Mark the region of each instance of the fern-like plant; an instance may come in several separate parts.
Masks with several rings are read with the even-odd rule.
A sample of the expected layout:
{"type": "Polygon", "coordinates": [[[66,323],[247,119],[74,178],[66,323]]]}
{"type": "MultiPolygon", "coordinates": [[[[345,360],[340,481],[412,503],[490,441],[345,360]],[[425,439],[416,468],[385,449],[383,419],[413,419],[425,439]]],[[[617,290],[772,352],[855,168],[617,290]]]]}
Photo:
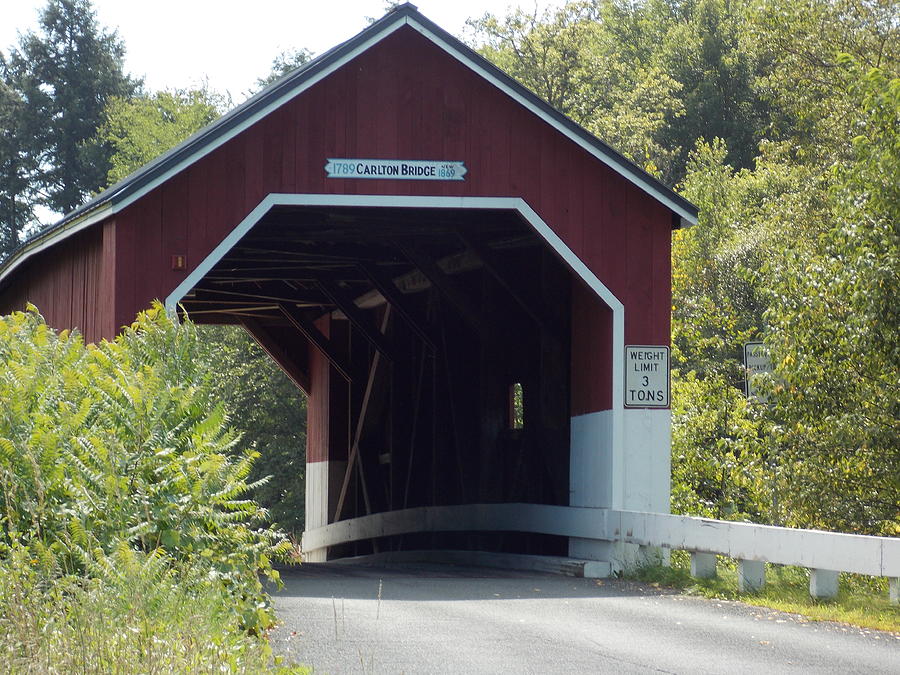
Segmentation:
{"type": "Polygon", "coordinates": [[[273,617],[259,575],[279,580],[271,560],[287,555],[291,545],[280,532],[265,526],[267,514],[249,495],[262,481],[247,483],[256,452],[240,448],[241,439],[228,425],[228,413],[218,401],[215,376],[205,365],[213,361],[202,353],[206,347],[191,323],[177,324],[156,303],[113,341],[86,346],[78,334],[52,331],[34,308],[0,319],[0,427],[0,549],[20,544],[30,547],[50,567],[66,572],[90,573],[92,561],[126,547],[151,555],[158,551],[179,564],[200,568],[235,598],[234,608],[247,628],[255,631],[270,624],[273,617]]]}

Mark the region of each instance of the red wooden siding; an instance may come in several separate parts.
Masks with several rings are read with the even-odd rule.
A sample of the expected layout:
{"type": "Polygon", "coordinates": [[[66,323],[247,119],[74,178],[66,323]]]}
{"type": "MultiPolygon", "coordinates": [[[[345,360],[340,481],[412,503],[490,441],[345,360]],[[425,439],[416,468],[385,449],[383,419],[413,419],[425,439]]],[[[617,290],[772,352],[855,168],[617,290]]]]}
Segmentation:
{"type": "MultiPolygon", "coordinates": [[[[669,344],[670,280],[669,262],[671,215],[669,210],[409,27],[405,26],[119,213],[114,227],[97,228],[82,238],[64,244],[39,257],[40,275],[33,271],[30,284],[16,284],[16,297],[37,299],[51,307],[55,325],[84,322],[92,336],[110,335],[156,298],[164,299],[188,274],[171,269],[171,255],[184,254],[190,271],[269,193],[497,196],[522,197],[626,306],[626,343],[669,344]],[[464,160],[469,172],[463,182],[327,179],[323,168],[328,157],[464,160]],[[114,297],[114,315],[96,308],[88,325],[83,308],[65,294],[71,292],[105,301],[114,297]],[[70,282],[72,276],[90,276],[95,287],[103,280],[105,295],[70,282]],[[105,252],[107,263],[99,273],[101,253],[105,252]],[[85,257],[77,265],[70,257],[85,257]]],[[[610,312],[601,302],[581,289],[573,296],[573,414],[610,408],[611,373],[610,312]]]]}
{"type": "Polygon", "coordinates": [[[95,227],[74,235],[45,253],[27,262],[16,273],[16,282],[0,293],[0,311],[6,313],[24,309],[28,301],[38,308],[49,325],[59,328],[77,329],[89,343],[115,334],[112,324],[112,295],[109,290],[112,277],[108,266],[109,242],[113,236],[114,226],[111,220],[106,227],[95,227]]]}
{"type": "MultiPolygon", "coordinates": [[[[122,212],[119,227],[129,232],[117,242],[121,259],[117,287],[117,323],[124,323],[154,298],[166,296],[186,275],[169,267],[172,253],[187,253],[189,268],[197,264],[270,192],[490,196],[522,196],[626,306],[626,343],[669,344],[669,261],[670,211],[412,30],[403,28],[122,212]],[[327,158],[341,156],[463,160],[469,169],[465,182],[446,182],[327,179],[323,167],[327,158]],[[147,275],[133,275],[133,269],[148,269],[147,275]]],[[[610,408],[609,387],[598,387],[598,382],[611,381],[609,359],[597,359],[598,342],[588,339],[572,358],[591,367],[573,369],[573,405],[578,412],[610,408]]],[[[607,311],[596,299],[582,298],[573,320],[576,335],[595,335],[607,322],[607,311]]]]}
{"type": "MultiPolygon", "coordinates": [[[[346,461],[348,454],[348,428],[346,414],[346,383],[332,368],[320,351],[309,348],[309,392],[316,392],[308,398],[307,419],[307,463],[326,461],[346,461]]],[[[316,321],[315,324],[324,335],[341,341],[345,336],[340,335],[340,329],[335,330],[335,324],[328,315],[316,321]]]]}

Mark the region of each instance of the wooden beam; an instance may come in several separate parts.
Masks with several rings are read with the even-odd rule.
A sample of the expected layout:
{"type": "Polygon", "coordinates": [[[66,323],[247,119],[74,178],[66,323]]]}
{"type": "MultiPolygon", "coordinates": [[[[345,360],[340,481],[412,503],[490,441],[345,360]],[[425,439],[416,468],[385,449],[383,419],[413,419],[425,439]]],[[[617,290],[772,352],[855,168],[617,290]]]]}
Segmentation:
{"type": "MultiPolygon", "coordinates": [[[[381,352],[376,352],[370,368],[352,443],[344,476],[333,520],[335,522],[339,520],[343,510],[354,465],[360,474],[364,500],[367,513],[371,513],[371,503],[365,479],[362,461],[359,456],[359,446],[363,433],[379,369],[381,352]]],[[[382,320],[381,333],[386,333],[390,318],[391,310],[388,305],[382,320]]]]}
{"type": "Polygon", "coordinates": [[[549,312],[544,309],[542,300],[538,297],[526,297],[511,283],[508,268],[496,253],[488,247],[462,230],[457,230],[457,236],[465,245],[482,263],[484,267],[515,301],[538,325],[543,331],[551,335],[557,332],[552,322],[548,321],[549,312]],[[507,268],[507,273],[504,274],[503,268],[507,268]]]}
{"type": "Polygon", "coordinates": [[[361,263],[359,266],[385,300],[407,324],[428,346],[433,352],[436,340],[432,336],[426,324],[417,317],[416,313],[410,304],[394,283],[390,275],[384,273],[373,264],[361,263]]]}
{"type": "Polygon", "coordinates": [[[201,305],[207,305],[222,306],[226,312],[227,308],[232,306],[241,307],[275,307],[274,303],[261,301],[256,304],[249,304],[255,298],[245,298],[242,300],[229,299],[229,300],[217,298],[209,299],[203,299],[196,297],[191,297],[182,299],[181,304],[186,306],[201,305]]]}
{"type": "Polygon", "coordinates": [[[309,372],[300,365],[291,352],[276,340],[268,329],[258,321],[250,318],[243,318],[239,321],[243,327],[266,353],[275,361],[298,388],[308,394],[310,390],[309,372]]]}
{"type": "Polygon", "coordinates": [[[259,270],[217,269],[211,270],[204,278],[205,283],[223,284],[228,283],[274,282],[286,280],[311,283],[315,281],[314,271],[307,268],[300,270],[281,271],[265,269],[259,270]]]}
{"type": "Polygon", "coordinates": [[[410,444],[408,456],[407,469],[402,506],[405,508],[408,506],[410,487],[415,456],[416,444],[416,433],[418,426],[421,405],[423,385],[425,374],[426,353],[422,351],[418,371],[414,386],[414,394],[411,423],[410,444]]]}
{"type": "Polygon", "coordinates": [[[348,263],[334,263],[325,261],[319,264],[309,262],[290,266],[272,265],[260,265],[248,266],[233,264],[221,263],[210,271],[204,278],[205,282],[221,280],[235,280],[235,282],[264,282],[297,281],[314,282],[323,275],[330,275],[335,276],[337,271],[342,271],[341,278],[346,281],[366,282],[365,278],[361,275],[354,279],[342,272],[352,273],[357,271],[355,261],[348,263]]]}
{"type": "Polygon", "coordinates": [[[322,354],[347,382],[353,382],[352,368],[342,360],[333,348],[328,338],[323,335],[315,325],[304,317],[297,308],[281,302],[277,307],[282,314],[294,328],[304,335],[322,354]]]}
{"type": "Polygon", "coordinates": [[[260,283],[234,284],[227,288],[212,288],[200,286],[194,288],[190,294],[186,296],[185,300],[204,300],[218,298],[226,299],[233,298],[248,298],[288,303],[297,302],[311,302],[315,301],[321,303],[321,293],[295,289],[285,283],[262,282],[260,283]]]}
{"type": "Polygon", "coordinates": [[[355,304],[353,298],[333,280],[321,279],[316,283],[319,288],[378,351],[391,362],[400,362],[398,356],[388,341],[387,337],[373,326],[369,316],[355,304]]]}
{"type": "Polygon", "coordinates": [[[196,309],[192,309],[192,303],[186,302],[181,305],[184,309],[186,314],[189,318],[197,315],[216,314],[228,315],[232,314],[236,316],[241,314],[250,313],[262,312],[270,310],[277,310],[277,306],[273,304],[271,305],[248,305],[244,302],[239,306],[221,306],[217,303],[216,308],[196,309]]]}
{"type": "Polygon", "coordinates": [[[413,246],[401,245],[399,247],[403,253],[450,303],[460,314],[469,327],[486,341],[490,341],[484,329],[484,324],[480,317],[480,313],[454,280],[448,275],[426,254],[413,246]]]}

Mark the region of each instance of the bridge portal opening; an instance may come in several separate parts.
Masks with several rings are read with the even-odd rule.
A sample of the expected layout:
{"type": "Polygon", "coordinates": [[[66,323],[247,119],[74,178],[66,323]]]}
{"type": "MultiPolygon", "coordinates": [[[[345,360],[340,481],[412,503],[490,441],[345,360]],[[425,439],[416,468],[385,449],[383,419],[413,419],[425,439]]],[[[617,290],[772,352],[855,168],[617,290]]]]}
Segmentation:
{"type": "MultiPolygon", "coordinates": [[[[268,211],[211,265],[179,302],[182,309],[197,323],[238,323],[245,328],[308,395],[306,529],[360,516],[415,507],[483,503],[569,504],[570,472],[571,270],[517,211],[497,209],[277,206],[268,211]]],[[[329,558],[388,550],[444,548],[566,555],[569,540],[560,536],[505,532],[501,533],[424,533],[331,547],[329,558]]]]}

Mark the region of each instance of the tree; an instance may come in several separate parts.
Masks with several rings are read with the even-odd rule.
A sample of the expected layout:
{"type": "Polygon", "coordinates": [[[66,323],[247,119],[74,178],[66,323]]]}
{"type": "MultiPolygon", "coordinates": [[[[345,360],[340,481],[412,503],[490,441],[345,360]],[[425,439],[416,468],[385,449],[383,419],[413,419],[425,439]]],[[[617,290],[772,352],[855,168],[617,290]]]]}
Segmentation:
{"type": "Polygon", "coordinates": [[[239,326],[197,326],[199,333],[211,347],[209,366],[219,373],[218,394],[232,412],[231,423],[242,432],[244,440],[259,453],[249,480],[255,482],[271,475],[270,480],[254,490],[254,498],[269,511],[274,522],[287,531],[298,535],[304,530],[306,449],[306,398],[271,359],[239,326]]]}
{"type": "Polygon", "coordinates": [[[764,314],[769,305],[768,280],[762,272],[767,261],[780,258],[788,248],[804,256],[806,242],[813,241],[824,231],[827,215],[824,196],[832,179],[817,167],[797,163],[786,144],[763,143],[754,169],[735,170],[727,161],[728,151],[723,140],[715,138],[711,144],[699,140],[688,162],[682,193],[700,207],[699,225],[673,233],[673,331],[674,365],[686,372],[693,370],[701,374],[729,369],[732,386],[742,386],[742,343],[759,338],[767,326],[764,314]]]}
{"type": "Polygon", "coordinates": [[[672,512],[724,519],[751,520],[755,522],[777,522],[777,484],[774,479],[777,469],[771,462],[773,444],[765,408],[755,400],[749,399],[722,373],[708,373],[702,378],[692,371],[683,373],[675,369],[672,374],[673,399],[672,416],[672,512]]]}
{"type": "Polygon", "coordinates": [[[885,186],[897,185],[896,164],[884,150],[897,144],[897,109],[889,94],[897,60],[882,40],[889,32],[878,18],[879,3],[811,2],[802,7],[777,2],[753,7],[737,34],[738,42],[757,39],[755,87],[771,106],[771,132],[778,140],[761,142],[751,167],[734,169],[724,142],[699,143],[688,162],[682,192],[702,208],[699,226],[676,233],[673,252],[673,361],[680,371],[673,374],[673,497],[677,506],[699,513],[753,512],[741,503],[757,504],[759,515],[774,523],[880,534],[896,533],[900,516],[896,439],[898,410],[897,371],[885,346],[896,332],[897,258],[888,223],[897,223],[897,213],[885,214],[883,205],[899,201],[885,186]],[[740,405],[741,343],[762,337],[769,343],[779,370],[770,385],[769,406],[740,405]],[[862,92],[864,68],[835,52],[838,43],[885,65],[879,85],[862,92]],[[882,216],[861,210],[877,194],[882,216]]]}
{"type": "Polygon", "coordinates": [[[855,109],[854,120],[859,133],[853,140],[851,161],[834,169],[835,181],[827,195],[829,229],[807,249],[785,250],[782,258],[767,267],[771,276],[768,342],[772,345],[781,386],[775,387],[782,451],[793,478],[790,506],[795,522],[876,534],[897,535],[900,530],[900,349],[900,137],[900,77],[892,77],[882,69],[861,67],[848,55],[835,60],[846,76],[847,109],[855,109]]]}
{"type": "MultiPolygon", "coordinates": [[[[695,2],[648,2],[644,11],[648,14],[644,24],[665,26],[661,41],[649,58],[660,69],[680,85],[678,95],[685,112],[678,120],[669,118],[658,129],[657,137],[660,145],[678,153],[676,166],[684,167],[690,150],[699,138],[711,143],[714,138],[723,139],[728,150],[726,162],[738,169],[751,168],[760,142],[767,134],[771,116],[770,106],[757,85],[757,78],[763,71],[755,45],[745,26],[751,11],[747,0],[699,0],[695,2]]],[[[676,174],[676,181],[684,174],[676,174]]]]}
{"type": "Polygon", "coordinates": [[[647,0],[632,3],[619,0],[570,1],[555,12],[525,14],[519,10],[503,19],[488,15],[470,24],[475,31],[475,42],[481,53],[562,111],[672,186],[683,178],[688,155],[697,140],[724,139],[728,163],[739,169],[752,167],[758,144],[768,133],[771,106],[758,82],[768,62],[759,55],[753,36],[745,27],[754,10],[748,1],[702,0],[693,1],[647,0]]]}
{"type": "Polygon", "coordinates": [[[474,32],[473,41],[480,53],[548,102],[647,170],[666,179],[675,174],[672,162],[675,152],[657,143],[657,137],[665,122],[683,115],[683,107],[676,95],[681,85],[653,64],[628,58],[629,45],[620,43],[602,18],[606,3],[578,1],[567,3],[555,11],[534,12],[530,14],[517,10],[502,19],[489,14],[468,24],[474,32]]]}
{"type": "Polygon", "coordinates": [[[252,93],[256,93],[296,69],[310,61],[313,57],[313,53],[307,49],[303,48],[297,48],[283,51],[273,59],[271,70],[269,74],[265,77],[257,79],[255,88],[252,93]]]}
{"type": "Polygon", "coordinates": [[[797,144],[799,161],[817,162],[824,167],[849,159],[851,150],[848,140],[856,136],[857,102],[849,90],[850,82],[840,58],[841,54],[849,54],[860,67],[875,68],[897,75],[900,64],[900,42],[898,38],[897,5],[895,0],[773,0],[757,5],[757,10],[748,16],[746,29],[766,67],[756,80],[763,97],[772,103],[773,123],[781,138],[797,144]]]}
{"type": "Polygon", "coordinates": [[[28,32],[20,37],[18,48],[12,49],[3,67],[3,80],[20,97],[23,132],[16,137],[16,155],[27,157],[30,163],[29,190],[17,194],[28,198],[30,204],[39,203],[56,212],[68,212],[81,204],[89,194],[104,185],[109,168],[110,150],[101,144],[86,144],[102,121],[104,108],[111,97],[133,95],[140,83],[123,73],[124,46],[115,33],[99,27],[89,0],[50,0],[40,16],[38,33],[28,32]]]}
{"type": "Polygon", "coordinates": [[[486,14],[481,18],[467,23],[474,32],[474,42],[480,53],[555,108],[582,121],[584,110],[579,98],[584,92],[586,48],[595,15],[593,6],[587,2],[569,2],[556,11],[546,10],[540,14],[537,8],[530,14],[518,9],[503,18],[486,14]]]}
{"type": "Polygon", "coordinates": [[[105,180],[110,184],[116,183],[169,148],[173,147],[195,132],[217,119],[227,108],[230,102],[227,98],[205,89],[165,91],[129,98],[115,96],[109,100],[103,120],[90,144],[99,147],[108,147],[112,152],[109,162],[110,167],[105,180]]]}
{"type": "MultiPolygon", "coordinates": [[[[32,219],[33,215],[30,202],[31,192],[29,177],[33,170],[27,158],[20,150],[23,136],[24,103],[20,96],[0,78],[0,262],[19,244],[19,234],[32,219]]],[[[0,74],[3,70],[2,55],[0,55],[0,74]]]]}

